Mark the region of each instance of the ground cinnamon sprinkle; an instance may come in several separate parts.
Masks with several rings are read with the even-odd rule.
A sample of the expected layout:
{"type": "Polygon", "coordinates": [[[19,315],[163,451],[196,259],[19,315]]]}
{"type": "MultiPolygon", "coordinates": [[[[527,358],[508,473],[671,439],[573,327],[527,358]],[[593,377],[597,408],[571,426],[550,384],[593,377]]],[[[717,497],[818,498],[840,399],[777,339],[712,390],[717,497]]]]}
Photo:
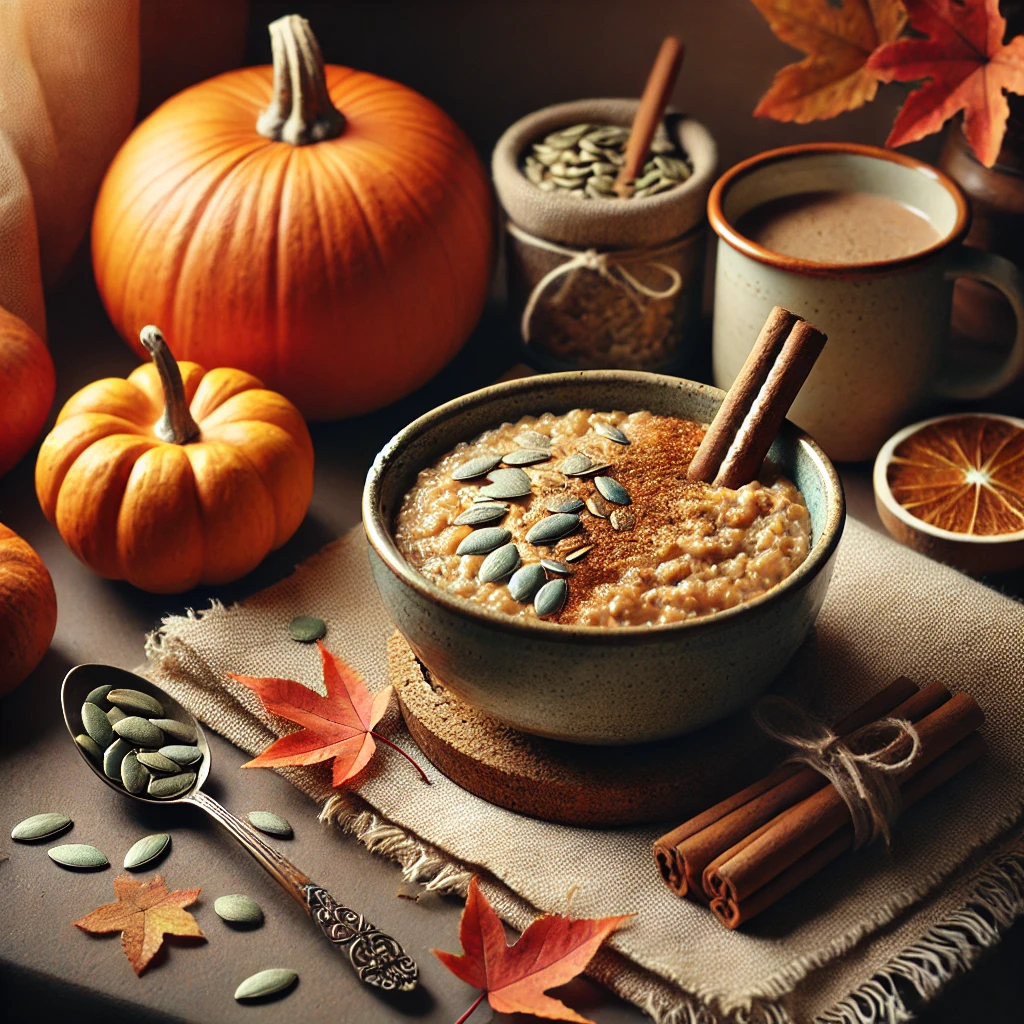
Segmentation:
{"type": "Polygon", "coordinates": [[[484,556],[456,555],[457,547],[474,529],[453,524],[457,517],[472,506],[487,478],[454,481],[452,471],[480,455],[502,456],[525,446],[515,438],[530,430],[551,437],[551,459],[522,467],[530,478],[531,494],[507,501],[508,512],[496,525],[508,530],[525,566],[545,558],[563,562],[574,550],[592,544],[588,554],[571,564],[567,603],[553,620],[560,623],[602,626],[642,626],[680,621],[734,606],[776,585],[803,561],[809,548],[809,519],[800,492],[782,476],[732,490],[686,479],[686,471],[705,433],[705,427],[692,421],[646,413],[574,411],[560,415],[546,414],[503,425],[462,444],[423,472],[404,499],[395,524],[395,538],[404,557],[424,576],[457,595],[504,614],[533,616],[534,608],[514,601],[505,581],[482,583],[478,575],[484,556]],[[572,496],[591,502],[596,511],[634,517],[633,529],[616,530],[609,519],[581,509],[579,528],[550,547],[530,544],[524,539],[531,528],[549,515],[549,503],[572,496]],[[624,485],[632,503],[618,507],[600,498],[592,475],[574,478],[560,471],[566,457],[578,452],[609,466],[599,472],[624,485]],[[631,444],[621,445],[595,431],[595,424],[615,425],[625,433],[631,444]]]}

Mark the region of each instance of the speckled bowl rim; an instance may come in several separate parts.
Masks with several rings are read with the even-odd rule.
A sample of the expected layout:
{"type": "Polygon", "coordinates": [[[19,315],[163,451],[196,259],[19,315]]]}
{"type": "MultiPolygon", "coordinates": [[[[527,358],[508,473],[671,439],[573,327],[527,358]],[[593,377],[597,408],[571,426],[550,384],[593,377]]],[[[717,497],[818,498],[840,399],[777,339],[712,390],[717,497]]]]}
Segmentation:
{"type": "Polygon", "coordinates": [[[403,558],[380,511],[382,483],[395,456],[406,443],[427,433],[437,423],[465,411],[491,403],[497,397],[535,393],[550,384],[623,381],[638,384],[668,384],[723,400],[725,391],[686,379],[639,371],[613,370],[589,370],[536,375],[498,383],[466,394],[434,408],[405,427],[382,448],[368,471],[362,498],[362,518],[369,544],[392,574],[424,598],[483,627],[539,640],[607,644],[614,646],[669,640],[673,634],[709,633],[734,627],[738,621],[808,585],[828,562],[841,539],[846,517],[845,495],[836,468],[813,439],[787,420],[783,426],[808,453],[825,486],[826,517],[820,535],[805,561],[786,579],[761,595],[739,605],[704,617],[661,625],[613,627],[566,625],[537,620],[521,621],[483,607],[468,599],[455,596],[426,579],[403,558]]]}

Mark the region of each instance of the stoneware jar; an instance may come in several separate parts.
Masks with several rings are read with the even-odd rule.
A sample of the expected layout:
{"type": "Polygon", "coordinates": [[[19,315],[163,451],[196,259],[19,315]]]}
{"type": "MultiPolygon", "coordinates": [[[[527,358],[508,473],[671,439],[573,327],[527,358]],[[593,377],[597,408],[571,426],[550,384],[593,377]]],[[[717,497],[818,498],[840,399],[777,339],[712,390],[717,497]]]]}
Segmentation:
{"type": "Polygon", "coordinates": [[[752,702],[775,679],[806,637],[824,600],[845,518],[843,491],[834,468],[814,441],[787,422],[768,455],[803,492],[810,516],[813,543],[806,560],[783,582],[745,603],[707,616],[664,625],[629,627],[576,626],[505,615],[446,591],[419,574],[401,555],[391,534],[395,515],[418,473],[463,441],[524,415],[559,414],[578,408],[602,410],[643,410],[707,423],[712,419],[725,394],[714,388],[682,379],[634,371],[590,371],[536,376],[493,385],[436,408],[406,427],[381,450],[369,472],[363,497],[363,515],[374,577],[387,612],[425,667],[468,703],[521,730],[557,739],[592,744],[624,744],[660,739],[697,729],[752,702]]]}
{"type": "Polygon", "coordinates": [[[843,461],[872,458],[889,435],[935,396],[975,400],[1001,389],[1024,369],[1024,277],[1008,259],[962,245],[970,223],[969,207],[960,188],[942,172],[903,153],[848,143],[816,143],[789,147],[760,154],[733,167],[716,182],[709,197],[709,220],[718,237],[713,334],[714,380],[719,387],[731,386],[773,305],[780,305],[805,317],[828,335],[829,341],[789,412],[790,419],[813,435],[832,459],[843,461]],[[785,197],[825,191],[861,192],[892,199],[919,212],[931,223],[939,240],[908,256],[862,263],[814,261],[771,251],[741,233],[736,226],[742,216],[762,204],[785,197]],[[1000,290],[1012,304],[1017,319],[1015,344],[998,367],[969,374],[949,372],[947,360],[953,281],[960,276],[986,281],[1000,290]]]}
{"type": "Polygon", "coordinates": [[[706,199],[717,165],[717,147],[702,124],[670,111],[665,117],[666,128],[690,161],[691,174],[683,183],[655,195],[622,199],[576,199],[563,190],[544,191],[526,177],[521,166],[532,145],[558,129],[582,123],[630,126],[639,103],[634,99],[591,99],[547,107],[518,120],[501,137],[492,155],[493,182],[506,216],[506,247],[509,296],[518,316],[527,359],[545,369],[594,368],[676,369],[684,362],[696,342],[702,290],[706,199]]]}

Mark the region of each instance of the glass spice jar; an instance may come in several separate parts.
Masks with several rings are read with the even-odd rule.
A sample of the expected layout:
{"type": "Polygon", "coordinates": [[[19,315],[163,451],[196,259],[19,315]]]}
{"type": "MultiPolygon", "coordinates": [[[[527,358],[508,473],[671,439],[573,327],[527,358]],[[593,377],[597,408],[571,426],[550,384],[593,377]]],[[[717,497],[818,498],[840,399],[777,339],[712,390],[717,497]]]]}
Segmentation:
{"type": "Polygon", "coordinates": [[[700,123],[669,111],[665,117],[659,165],[683,181],[669,185],[656,173],[648,174],[633,198],[607,198],[613,169],[600,163],[597,175],[587,168],[554,166],[557,173],[570,175],[557,188],[533,157],[534,145],[552,134],[580,124],[630,127],[639,101],[607,99],[579,101],[545,108],[517,121],[500,138],[492,156],[492,172],[498,196],[506,215],[506,256],[509,299],[518,313],[526,359],[547,370],[621,368],[668,371],[678,369],[691,352],[699,324],[705,244],[706,200],[716,169],[717,151],[713,138],[700,123]],[[586,176],[586,188],[572,188],[572,175],[586,176]],[[688,176],[670,169],[684,159],[688,176]]]}

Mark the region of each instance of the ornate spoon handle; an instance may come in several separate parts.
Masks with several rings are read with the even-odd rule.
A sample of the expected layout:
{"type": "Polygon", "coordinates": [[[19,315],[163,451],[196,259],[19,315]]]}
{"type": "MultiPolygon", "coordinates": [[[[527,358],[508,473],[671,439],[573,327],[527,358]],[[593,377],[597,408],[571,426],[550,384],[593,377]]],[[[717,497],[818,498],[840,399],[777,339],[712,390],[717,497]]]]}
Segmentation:
{"type": "Polygon", "coordinates": [[[313,882],[275,849],[268,845],[250,825],[230,812],[210,796],[197,790],[184,799],[201,808],[226,828],[278,883],[303,906],[328,941],[346,954],[360,980],[368,985],[389,991],[408,991],[415,987],[418,977],[418,966],[395,939],[377,929],[356,912],[339,904],[325,889],[313,882]]]}

